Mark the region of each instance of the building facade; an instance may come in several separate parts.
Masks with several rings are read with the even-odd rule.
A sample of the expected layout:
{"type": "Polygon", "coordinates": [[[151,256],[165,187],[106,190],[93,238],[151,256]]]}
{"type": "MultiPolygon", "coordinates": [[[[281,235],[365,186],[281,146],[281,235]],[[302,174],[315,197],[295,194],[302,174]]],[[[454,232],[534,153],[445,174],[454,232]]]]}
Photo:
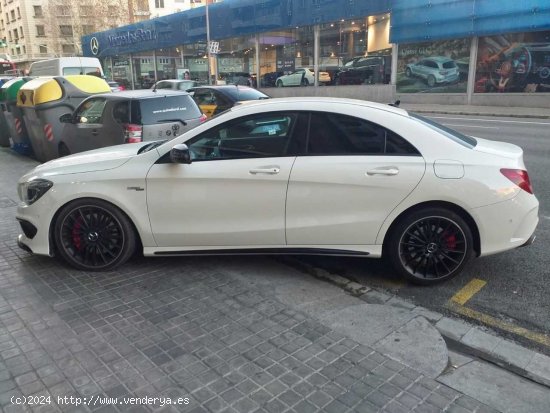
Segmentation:
{"type": "Polygon", "coordinates": [[[272,0],[227,0],[209,6],[208,31],[205,6],[82,37],[84,55],[102,58],[106,73],[130,87],[139,88],[161,78],[177,78],[187,71],[198,80],[233,81],[236,77],[251,76],[259,88],[272,88],[267,92],[273,96],[314,95],[355,97],[383,101],[399,98],[403,101],[435,103],[461,103],[550,106],[550,2],[543,0],[520,2],[513,0],[272,0]],[[207,47],[208,36],[213,42],[207,47]]]}

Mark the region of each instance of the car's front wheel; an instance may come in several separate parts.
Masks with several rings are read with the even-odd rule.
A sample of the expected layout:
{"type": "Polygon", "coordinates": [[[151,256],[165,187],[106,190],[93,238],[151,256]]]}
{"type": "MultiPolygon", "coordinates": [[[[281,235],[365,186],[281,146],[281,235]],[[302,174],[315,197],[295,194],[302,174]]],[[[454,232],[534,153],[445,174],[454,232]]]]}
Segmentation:
{"type": "Polygon", "coordinates": [[[276,85],[278,87],[283,87],[283,82],[281,80],[277,80],[276,85]]]}
{"type": "Polygon", "coordinates": [[[427,84],[429,87],[433,87],[436,83],[436,79],[433,75],[429,75],[427,79],[427,84]]]}
{"type": "Polygon", "coordinates": [[[405,71],[405,75],[408,77],[411,77],[412,76],[412,72],[410,68],[408,66],[405,71]]]}
{"type": "Polygon", "coordinates": [[[54,228],[54,238],[57,252],[69,265],[82,270],[95,271],[111,269],[124,263],[131,257],[136,248],[136,235],[130,221],[124,213],[108,202],[102,200],[89,198],[75,201],[70,203],[60,210],[54,228]]]}
{"type": "Polygon", "coordinates": [[[406,215],[394,227],[385,246],[385,252],[398,272],[413,283],[426,285],[443,281],[453,277],[460,273],[473,254],[473,238],[471,229],[461,216],[449,210],[442,208],[425,208],[406,215]]]}

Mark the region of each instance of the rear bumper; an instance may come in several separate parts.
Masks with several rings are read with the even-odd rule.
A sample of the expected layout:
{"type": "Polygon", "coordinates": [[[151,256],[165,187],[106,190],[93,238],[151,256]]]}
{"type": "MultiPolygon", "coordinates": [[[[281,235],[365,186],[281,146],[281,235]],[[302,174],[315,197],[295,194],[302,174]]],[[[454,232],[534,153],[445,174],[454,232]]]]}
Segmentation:
{"type": "Polygon", "coordinates": [[[520,191],[517,196],[512,199],[499,203],[477,208],[471,211],[474,216],[477,223],[480,235],[481,256],[489,255],[532,244],[535,238],[534,233],[539,221],[538,213],[539,203],[536,197],[524,191],[520,191]]]}
{"type": "Polygon", "coordinates": [[[519,247],[524,247],[529,246],[533,244],[536,238],[536,236],[534,233],[524,244],[519,247]]]}

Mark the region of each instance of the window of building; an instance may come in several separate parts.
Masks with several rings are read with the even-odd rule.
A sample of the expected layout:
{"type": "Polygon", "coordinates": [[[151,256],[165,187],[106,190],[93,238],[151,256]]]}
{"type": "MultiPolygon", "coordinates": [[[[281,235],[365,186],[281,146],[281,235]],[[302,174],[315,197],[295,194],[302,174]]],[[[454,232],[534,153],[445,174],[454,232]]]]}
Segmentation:
{"type": "Polygon", "coordinates": [[[92,16],[93,14],[93,8],[90,6],[81,6],[80,9],[80,15],[83,16],[92,16]]]}
{"type": "Polygon", "coordinates": [[[68,6],[58,6],[56,7],[57,15],[60,16],[70,16],[70,7],[68,6]]]}
{"type": "Polygon", "coordinates": [[[20,37],[23,38],[24,38],[24,33],[23,28],[21,25],[19,29],[20,37]]]}
{"type": "Polygon", "coordinates": [[[75,53],[75,49],[74,44],[63,44],[62,47],[62,53],[70,54],[74,54],[75,53]]]}
{"type": "Polygon", "coordinates": [[[15,21],[16,19],[15,15],[15,11],[13,10],[12,9],[10,13],[11,15],[11,21],[15,21]]]}
{"type": "Polygon", "coordinates": [[[16,41],[19,39],[18,29],[15,29],[13,30],[14,38],[16,41]]]}
{"type": "Polygon", "coordinates": [[[164,8],[164,0],[155,0],[155,8],[164,8]]]}
{"type": "Polygon", "coordinates": [[[73,29],[71,25],[60,25],[59,27],[61,36],[73,36],[73,29]]]}
{"type": "Polygon", "coordinates": [[[26,47],[24,45],[22,46],[23,54],[26,54],[26,47]]]}
{"type": "Polygon", "coordinates": [[[12,36],[12,32],[10,31],[8,31],[8,35],[10,43],[13,39],[12,36]]]}
{"type": "Polygon", "coordinates": [[[37,25],[36,28],[36,32],[38,37],[42,37],[45,36],[45,29],[43,25],[37,25]]]}
{"type": "Polygon", "coordinates": [[[48,52],[47,46],[45,45],[39,45],[39,53],[43,54],[47,54],[48,52]]]}
{"type": "Polygon", "coordinates": [[[17,16],[20,20],[21,16],[20,9],[18,6],[16,10],[17,10],[17,16]]]}
{"type": "Polygon", "coordinates": [[[3,31],[4,27],[4,20],[2,20],[4,19],[0,20],[0,26],[2,29],[3,31]]]}
{"type": "Polygon", "coordinates": [[[33,5],[34,13],[34,17],[43,17],[43,15],[42,6],[39,6],[35,5],[34,7],[33,5]]]}
{"type": "Polygon", "coordinates": [[[94,32],[94,26],[92,25],[82,25],[82,29],[83,35],[86,35],[94,32]]]}

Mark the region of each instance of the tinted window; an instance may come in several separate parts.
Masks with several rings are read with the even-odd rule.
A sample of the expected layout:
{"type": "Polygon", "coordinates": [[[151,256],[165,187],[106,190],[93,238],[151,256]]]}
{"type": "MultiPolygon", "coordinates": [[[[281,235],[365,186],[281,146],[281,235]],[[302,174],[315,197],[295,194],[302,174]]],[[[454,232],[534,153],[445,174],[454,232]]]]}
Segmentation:
{"type": "Polygon", "coordinates": [[[213,160],[228,159],[274,157],[282,156],[286,154],[292,132],[297,116],[296,114],[280,113],[271,113],[251,116],[230,121],[212,130],[206,132],[196,137],[192,141],[187,142],[193,160],[213,160]]]}
{"type": "Polygon", "coordinates": [[[442,125],[432,120],[419,115],[414,113],[409,113],[410,117],[418,121],[428,127],[439,132],[448,138],[464,146],[471,148],[475,147],[477,143],[476,139],[472,137],[463,134],[457,131],[442,125]]]}
{"type": "Polygon", "coordinates": [[[127,101],[123,101],[125,102],[120,102],[115,104],[113,108],[113,117],[117,122],[122,124],[129,123],[130,123],[129,114],[129,102],[127,101]]]}
{"type": "Polygon", "coordinates": [[[398,135],[377,124],[361,119],[349,116],[329,113],[312,113],[311,118],[308,145],[308,154],[325,155],[367,154],[378,155],[382,154],[403,155],[418,155],[418,151],[408,142],[398,135]]]}
{"type": "Polygon", "coordinates": [[[172,88],[172,84],[171,82],[167,82],[161,81],[156,84],[156,89],[170,89],[172,88]]]}
{"type": "Polygon", "coordinates": [[[106,104],[106,99],[102,98],[96,98],[94,99],[90,99],[83,102],[76,112],[76,121],[79,123],[101,123],[102,114],[106,104]]]}
{"type": "Polygon", "coordinates": [[[439,68],[439,67],[436,62],[432,61],[427,61],[426,64],[428,67],[433,68],[439,68]]]}
{"type": "Polygon", "coordinates": [[[456,65],[454,61],[447,61],[449,62],[444,62],[442,65],[442,67],[448,69],[448,68],[452,68],[456,67],[456,65]]]}
{"type": "Polygon", "coordinates": [[[133,102],[132,107],[132,122],[139,124],[152,124],[159,123],[176,119],[185,121],[185,120],[197,118],[201,116],[201,112],[193,100],[189,95],[182,95],[178,96],[161,96],[157,98],[148,98],[133,102]]]}

